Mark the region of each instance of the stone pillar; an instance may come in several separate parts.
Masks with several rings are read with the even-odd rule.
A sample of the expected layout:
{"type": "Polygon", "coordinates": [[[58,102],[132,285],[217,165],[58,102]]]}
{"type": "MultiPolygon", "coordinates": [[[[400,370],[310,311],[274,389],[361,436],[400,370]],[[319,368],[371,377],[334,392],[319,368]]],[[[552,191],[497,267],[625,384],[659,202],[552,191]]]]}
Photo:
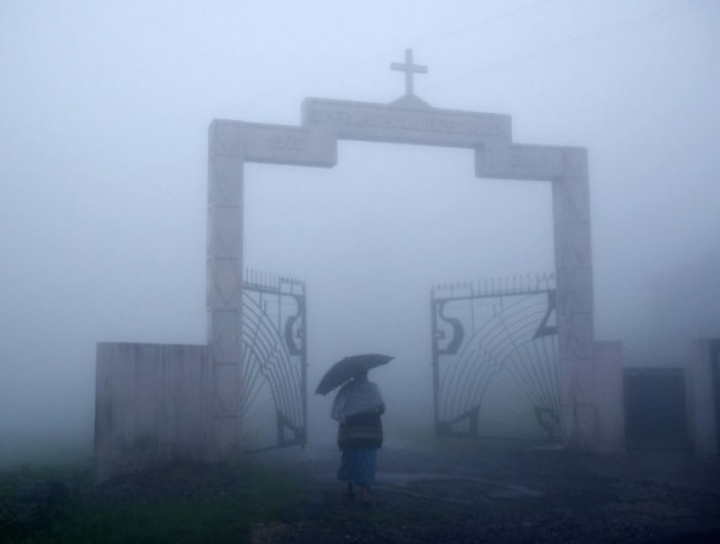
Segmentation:
{"type": "Polygon", "coordinates": [[[580,148],[563,148],[562,153],[562,175],[552,181],[554,228],[555,260],[557,280],[557,314],[561,416],[565,444],[572,449],[597,450],[598,430],[593,365],[594,355],[593,290],[587,150],[580,148]]]}
{"type": "Polygon", "coordinates": [[[214,121],[209,128],[208,211],[207,305],[208,309],[208,339],[210,366],[210,387],[207,411],[209,431],[206,452],[209,461],[232,461],[240,455],[241,412],[241,346],[243,209],[243,178],[242,123],[226,121],[214,121]]]}

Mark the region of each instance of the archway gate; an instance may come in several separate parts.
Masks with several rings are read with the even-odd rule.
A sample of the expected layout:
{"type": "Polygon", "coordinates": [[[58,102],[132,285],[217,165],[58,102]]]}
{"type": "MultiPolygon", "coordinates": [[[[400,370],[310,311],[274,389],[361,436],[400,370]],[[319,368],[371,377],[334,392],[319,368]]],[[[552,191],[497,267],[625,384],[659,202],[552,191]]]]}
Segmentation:
{"type": "Polygon", "coordinates": [[[243,169],[245,162],[331,168],[337,163],[337,140],[356,140],[464,148],[474,151],[475,171],[477,177],[550,182],[552,187],[557,305],[560,416],[564,442],[571,447],[598,449],[601,425],[595,392],[592,266],[587,152],[585,148],[521,144],[512,141],[511,116],[435,108],[416,96],[412,87],[413,74],[427,70],[414,64],[408,50],[405,63],[392,65],[393,69],[404,71],[406,76],[406,92],[401,98],[389,104],[306,98],[302,105],[301,126],[262,124],[228,120],[214,120],[209,127],[208,210],[208,283],[207,298],[211,368],[210,432],[208,450],[211,459],[232,459],[240,453],[240,438],[242,365],[243,217],[243,169]]]}

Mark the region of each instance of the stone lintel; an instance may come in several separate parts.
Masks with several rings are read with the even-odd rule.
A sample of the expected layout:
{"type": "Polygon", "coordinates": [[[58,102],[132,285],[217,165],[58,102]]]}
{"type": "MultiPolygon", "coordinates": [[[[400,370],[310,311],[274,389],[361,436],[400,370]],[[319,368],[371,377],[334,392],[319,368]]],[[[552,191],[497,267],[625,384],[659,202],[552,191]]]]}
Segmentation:
{"type": "Polygon", "coordinates": [[[302,166],[333,167],[337,162],[337,143],[332,134],[326,131],[297,127],[279,125],[243,123],[242,138],[244,146],[244,157],[246,162],[295,165],[302,166]]]}
{"type": "Polygon", "coordinates": [[[214,120],[210,126],[209,151],[211,156],[218,156],[234,157],[246,162],[308,166],[331,167],[337,163],[337,147],[335,137],[326,131],[283,125],[264,124],[227,120],[214,120]]]}
{"type": "Polygon", "coordinates": [[[428,107],[403,107],[401,103],[391,105],[313,98],[306,98],[302,106],[302,125],[309,128],[329,130],[339,139],[402,143],[467,148],[474,148],[485,142],[502,142],[508,145],[511,140],[511,119],[510,115],[469,112],[428,107]]]}
{"type": "Polygon", "coordinates": [[[540,181],[553,181],[565,176],[564,147],[525,144],[495,145],[491,144],[482,145],[477,147],[475,153],[476,177],[540,181]]]}

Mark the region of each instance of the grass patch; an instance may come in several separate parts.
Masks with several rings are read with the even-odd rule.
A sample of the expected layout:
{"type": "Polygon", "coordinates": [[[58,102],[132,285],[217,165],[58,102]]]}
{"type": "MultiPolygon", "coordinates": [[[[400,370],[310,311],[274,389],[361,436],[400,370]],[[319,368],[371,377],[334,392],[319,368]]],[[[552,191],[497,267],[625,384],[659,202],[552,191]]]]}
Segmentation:
{"type": "MultiPolygon", "coordinates": [[[[23,544],[144,543],[201,543],[250,542],[250,527],[271,524],[285,519],[302,495],[301,486],[296,479],[277,470],[245,463],[224,469],[228,476],[241,484],[185,498],[176,493],[167,497],[133,498],[123,501],[122,494],[108,504],[88,504],[81,499],[82,491],[89,491],[91,474],[88,470],[68,467],[33,471],[11,471],[0,474],[0,485],[4,485],[1,498],[7,503],[20,486],[48,480],[80,483],[79,493],[65,502],[61,514],[50,523],[38,523],[12,526],[3,539],[2,517],[0,517],[0,542],[23,544]]],[[[151,477],[149,485],[156,484],[151,477]]]]}
{"type": "Polygon", "coordinates": [[[250,524],[266,518],[273,519],[273,514],[254,507],[251,502],[236,499],[215,500],[204,503],[177,502],[157,505],[140,505],[93,512],[76,512],[56,526],[42,538],[36,538],[31,542],[76,543],[163,543],[246,542],[250,524]]]}
{"type": "Polygon", "coordinates": [[[76,488],[92,486],[93,477],[91,465],[78,463],[65,465],[26,465],[10,470],[0,470],[0,498],[9,496],[27,486],[43,482],[61,482],[76,488]]]}

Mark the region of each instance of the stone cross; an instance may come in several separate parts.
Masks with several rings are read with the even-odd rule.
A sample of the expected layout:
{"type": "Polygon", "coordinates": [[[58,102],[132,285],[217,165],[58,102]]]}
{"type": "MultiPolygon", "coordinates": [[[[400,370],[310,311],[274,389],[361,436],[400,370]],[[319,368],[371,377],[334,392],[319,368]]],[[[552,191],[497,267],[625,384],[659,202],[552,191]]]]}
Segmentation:
{"type": "Polygon", "coordinates": [[[413,64],[413,54],[412,49],[406,49],[405,54],[405,63],[391,63],[391,69],[393,70],[405,72],[406,95],[414,95],[413,88],[413,75],[416,73],[427,73],[428,71],[427,67],[425,66],[413,64]]]}

